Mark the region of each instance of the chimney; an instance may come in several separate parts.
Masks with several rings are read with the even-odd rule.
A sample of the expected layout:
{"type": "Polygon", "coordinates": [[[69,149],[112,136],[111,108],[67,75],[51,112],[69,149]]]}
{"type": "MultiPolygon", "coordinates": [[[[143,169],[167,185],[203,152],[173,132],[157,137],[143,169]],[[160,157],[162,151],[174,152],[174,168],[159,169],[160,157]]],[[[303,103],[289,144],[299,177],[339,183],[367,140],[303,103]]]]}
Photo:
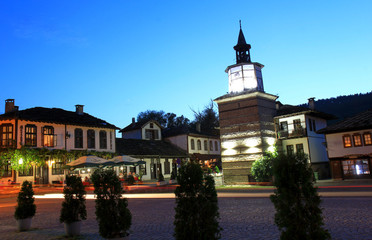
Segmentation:
{"type": "Polygon", "coordinates": [[[83,115],[84,111],[83,110],[84,105],[75,105],[76,109],[76,113],[80,115],[83,115]]]}
{"type": "Polygon", "coordinates": [[[201,125],[198,121],[196,124],[196,131],[200,133],[201,131],[201,125]]]}
{"type": "Polygon", "coordinates": [[[278,110],[282,107],[282,103],[280,101],[276,101],[276,110],[278,110]]]}
{"type": "Polygon", "coordinates": [[[311,110],[315,110],[315,100],[314,102],[315,97],[311,97],[313,98],[309,98],[308,101],[308,106],[311,110]]]}
{"type": "Polygon", "coordinates": [[[17,109],[14,105],[15,103],[14,99],[6,99],[5,102],[5,113],[11,112],[17,110],[18,108],[17,106],[17,109]]]}

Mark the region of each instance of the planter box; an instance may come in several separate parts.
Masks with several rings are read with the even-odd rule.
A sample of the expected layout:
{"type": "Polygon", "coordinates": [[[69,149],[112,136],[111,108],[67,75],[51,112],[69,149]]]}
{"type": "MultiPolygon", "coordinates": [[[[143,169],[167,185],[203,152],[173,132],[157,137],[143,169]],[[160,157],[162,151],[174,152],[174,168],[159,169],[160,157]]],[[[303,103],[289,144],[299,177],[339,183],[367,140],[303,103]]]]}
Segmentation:
{"type": "Polygon", "coordinates": [[[30,229],[32,220],[32,217],[28,218],[22,219],[17,219],[18,230],[21,231],[26,231],[30,229]]]}
{"type": "Polygon", "coordinates": [[[157,184],[157,186],[160,186],[167,185],[167,182],[165,181],[158,181],[157,184]]]}
{"type": "Polygon", "coordinates": [[[75,221],[77,222],[73,222],[68,224],[69,223],[64,223],[65,229],[65,231],[68,236],[75,236],[80,235],[81,225],[81,221],[75,221]]]}

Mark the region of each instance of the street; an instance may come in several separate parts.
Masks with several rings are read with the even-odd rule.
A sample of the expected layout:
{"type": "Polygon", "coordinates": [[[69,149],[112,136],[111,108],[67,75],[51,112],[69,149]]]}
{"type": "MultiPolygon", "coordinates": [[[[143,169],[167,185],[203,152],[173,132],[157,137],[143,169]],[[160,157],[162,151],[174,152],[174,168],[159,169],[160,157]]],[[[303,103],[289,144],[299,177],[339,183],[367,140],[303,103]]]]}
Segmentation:
{"type": "MultiPolygon", "coordinates": [[[[270,193],[261,193],[229,192],[219,193],[220,226],[223,228],[222,239],[279,239],[279,232],[274,222],[274,208],[269,198],[270,193]]],[[[321,193],[322,199],[323,215],[325,219],[325,226],[330,232],[333,239],[359,239],[363,240],[372,239],[372,230],[371,226],[372,220],[372,198],[368,187],[361,192],[348,192],[336,193],[331,191],[321,193]],[[328,198],[327,194],[336,195],[328,198]]],[[[173,239],[173,223],[175,202],[174,194],[169,193],[163,194],[127,194],[130,208],[132,215],[131,239],[173,239]]],[[[62,194],[50,195],[57,198],[47,198],[36,196],[37,212],[32,224],[32,230],[28,232],[17,232],[16,223],[13,215],[16,198],[0,199],[0,233],[1,239],[65,239],[63,224],[59,223],[59,212],[61,208],[62,194]]],[[[95,219],[95,204],[92,195],[87,195],[87,203],[88,219],[83,222],[81,239],[102,239],[98,232],[98,225],[95,219]]]]}

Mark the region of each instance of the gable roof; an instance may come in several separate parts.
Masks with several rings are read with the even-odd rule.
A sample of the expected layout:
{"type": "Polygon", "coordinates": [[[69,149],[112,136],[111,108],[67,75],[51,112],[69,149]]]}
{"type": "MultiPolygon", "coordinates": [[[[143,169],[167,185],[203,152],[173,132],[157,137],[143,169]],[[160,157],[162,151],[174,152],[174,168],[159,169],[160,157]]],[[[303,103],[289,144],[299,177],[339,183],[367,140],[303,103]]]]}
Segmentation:
{"type": "Polygon", "coordinates": [[[151,122],[156,124],[161,128],[162,128],[160,124],[157,121],[153,120],[141,120],[143,121],[133,122],[124,128],[119,131],[120,132],[127,132],[135,130],[142,129],[146,124],[151,122]]]}
{"type": "Polygon", "coordinates": [[[134,139],[130,139],[116,138],[116,153],[123,154],[133,156],[149,156],[172,157],[188,157],[188,155],[185,151],[178,147],[168,142],[164,141],[146,140],[134,139]]]}
{"type": "Polygon", "coordinates": [[[304,114],[312,116],[321,118],[327,120],[335,119],[336,117],[330,114],[311,109],[306,107],[289,105],[285,104],[286,105],[281,105],[277,112],[275,116],[277,119],[277,117],[290,116],[304,114]]]}
{"type": "Polygon", "coordinates": [[[177,127],[167,128],[162,131],[163,138],[171,137],[181,135],[187,135],[199,137],[215,138],[219,138],[219,136],[218,135],[214,135],[203,132],[199,132],[195,129],[191,129],[187,127],[183,126],[185,127],[177,127]]]}
{"type": "Polygon", "coordinates": [[[58,108],[53,108],[35,107],[28,109],[10,112],[0,115],[0,120],[17,119],[29,121],[51,123],[64,124],[80,126],[97,127],[103,128],[120,129],[115,126],[101,119],[94,117],[89,114],[85,113],[79,114],[75,112],[65,110],[58,108]]]}
{"type": "Polygon", "coordinates": [[[372,109],[371,109],[369,110],[368,110],[353,116],[335,124],[319,130],[317,133],[327,134],[328,133],[333,133],[351,131],[368,129],[372,129],[372,109]]]}

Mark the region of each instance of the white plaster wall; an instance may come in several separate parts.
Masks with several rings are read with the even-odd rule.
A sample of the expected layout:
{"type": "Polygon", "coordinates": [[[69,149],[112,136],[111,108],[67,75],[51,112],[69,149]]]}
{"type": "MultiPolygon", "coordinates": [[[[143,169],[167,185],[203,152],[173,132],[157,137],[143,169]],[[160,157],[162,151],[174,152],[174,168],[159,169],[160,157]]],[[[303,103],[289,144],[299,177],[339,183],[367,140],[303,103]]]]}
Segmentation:
{"type": "Polygon", "coordinates": [[[291,133],[294,129],[294,127],[293,120],[298,119],[300,119],[302,128],[306,128],[305,115],[303,114],[301,115],[292,116],[281,118],[279,120],[279,125],[280,127],[280,123],[283,122],[287,121],[288,125],[288,132],[291,133]]]}
{"type": "Polygon", "coordinates": [[[314,163],[326,162],[330,161],[328,159],[327,152],[325,144],[325,138],[323,138],[309,137],[308,139],[309,143],[310,153],[311,162],[314,163]]]}
{"type": "Polygon", "coordinates": [[[306,116],[305,119],[306,120],[307,132],[308,136],[319,137],[323,138],[325,142],[325,138],[324,134],[318,134],[315,132],[321,129],[327,127],[327,123],[326,120],[319,118],[311,116],[306,116]],[[310,131],[309,123],[309,119],[315,120],[316,130],[310,131]]]}
{"type": "Polygon", "coordinates": [[[219,154],[221,153],[221,149],[220,140],[215,138],[201,137],[192,136],[188,136],[188,153],[193,154],[193,153],[208,154],[219,154]],[[193,138],[195,145],[195,150],[191,149],[191,141],[193,138]],[[201,150],[198,150],[198,140],[202,141],[201,142],[201,150]],[[204,147],[204,142],[206,139],[208,147],[206,151],[204,147]],[[213,150],[211,152],[210,149],[210,141],[212,141],[213,146],[213,150]],[[215,141],[217,141],[218,148],[216,151],[215,146],[215,141]]]}
{"type": "Polygon", "coordinates": [[[287,145],[293,145],[294,149],[294,153],[296,153],[296,144],[303,144],[304,153],[308,155],[309,155],[309,147],[308,142],[306,137],[302,137],[304,138],[298,138],[288,139],[282,140],[283,151],[287,154],[287,145]]]}
{"type": "Polygon", "coordinates": [[[357,133],[363,135],[363,133],[368,132],[372,132],[372,129],[366,129],[368,130],[358,131],[352,131],[340,133],[326,134],[326,137],[328,153],[329,158],[343,157],[344,156],[351,155],[368,154],[372,154],[372,145],[366,146],[356,147],[344,148],[343,141],[343,135],[347,134],[351,136],[357,133]]]}

